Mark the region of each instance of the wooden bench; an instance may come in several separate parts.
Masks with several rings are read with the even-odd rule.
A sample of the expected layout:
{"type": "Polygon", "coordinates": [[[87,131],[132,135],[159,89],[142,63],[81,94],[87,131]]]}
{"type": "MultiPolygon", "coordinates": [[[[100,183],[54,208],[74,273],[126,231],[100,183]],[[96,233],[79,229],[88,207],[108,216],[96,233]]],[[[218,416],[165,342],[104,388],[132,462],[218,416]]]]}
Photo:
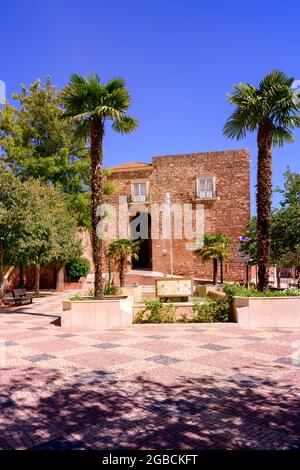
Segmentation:
{"type": "Polygon", "coordinates": [[[3,298],[3,302],[6,303],[13,303],[17,305],[22,305],[23,303],[27,303],[31,304],[33,300],[32,296],[27,294],[27,293],[26,289],[22,288],[18,289],[13,289],[13,297],[9,298],[3,298]]]}

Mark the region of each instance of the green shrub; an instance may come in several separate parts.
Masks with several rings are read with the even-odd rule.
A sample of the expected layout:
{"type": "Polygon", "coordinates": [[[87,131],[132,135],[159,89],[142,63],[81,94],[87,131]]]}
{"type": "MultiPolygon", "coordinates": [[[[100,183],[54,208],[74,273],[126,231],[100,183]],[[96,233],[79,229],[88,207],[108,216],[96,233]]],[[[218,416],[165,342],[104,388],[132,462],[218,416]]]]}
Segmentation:
{"type": "Polygon", "coordinates": [[[111,279],[113,280],[107,282],[104,287],[103,292],[104,295],[117,295],[119,291],[118,287],[114,284],[114,279],[111,279]]]}
{"type": "Polygon", "coordinates": [[[167,304],[158,299],[150,299],[145,301],[145,309],[141,310],[137,313],[135,318],[134,323],[172,323],[176,322],[176,307],[172,304],[167,304]]]}
{"type": "Polygon", "coordinates": [[[228,322],[230,314],[230,302],[227,300],[218,300],[216,301],[209,301],[206,303],[201,305],[199,302],[195,302],[193,308],[193,312],[196,314],[193,320],[195,322],[207,323],[216,322],[228,322]]]}
{"type": "Polygon", "coordinates": [[[66,267],[67,277],[68,281],[78,280],[81,277],[86,277],[90,270],[90,263],[88,259],[84,258],[75,258],[66,265],[66,267]]]}
{"type": "Polygon", "coordinates": [[[279,297],[296,296],[300,296],[300,289],[289,289],[282,291],[271,290],[259,291],[257,289],[244,287],[237,284],[228,284],[224,286],[224,291],[230,299],[234,296],[247,297],[279,297]]]}

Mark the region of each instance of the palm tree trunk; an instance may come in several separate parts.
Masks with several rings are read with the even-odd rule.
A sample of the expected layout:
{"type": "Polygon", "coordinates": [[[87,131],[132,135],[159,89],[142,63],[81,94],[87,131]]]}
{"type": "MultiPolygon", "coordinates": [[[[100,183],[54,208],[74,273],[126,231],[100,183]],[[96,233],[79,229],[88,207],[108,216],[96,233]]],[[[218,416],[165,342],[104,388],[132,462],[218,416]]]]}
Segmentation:
{"type": "Polygon", "coordinates": [[[258,290],[266,290],[268,286],[269,274],[270,250],[270,233],[271,211],[272,176],[272,134],[269,121],[264,119],[259,125],[257,141],[258,145],[258,158],[257,181],[257,225],[258,247],[258,290]]]}
{"type": "Polygon", "coordinates": [[[40,293],[40,265],[36,265],[35,268],[35,295],[38,297],[40,293]]]}
{"type": "Polygon", "coordinates": [[[102,264],[102,253],[103,247],[102,242],[102,238],[97,236],[97,226],[100,221],[101,215],[98,208],[103,204],[103,170],[102,166],[103,154],[103,143],[104,129],[101,119],[94,119],[91,124],[91,152],[90,150],[91,158],[91,209],[92,231],[92,239],[93,259],[95,271],[95,298],[99,300],[103,298],[103,282],[102,273],[103,269],[102,264]]]}
{"type": "Polygon", "coordinates": [[[5,292],[5,287],[4,270],[4,250],[1,242],[0,245],[0,299],[4,296],[5,292]]]}
{"type": "Polygon", "coordinates": [[[220,261],[220,281],[222,285],[223,283],[223,258],[221,257],[219,261],[220,261]]]}
{"type": "Polygon", "coordinates": [[[216,285],[217,283],[218,266],[218,262],[217,258],[214,258],[213,261],[213,285],[216,285]]]}
{"type": "Polygon", "coordinates": [[[119,277],[120,281],[120,287],[123,287],[125,283],[125,262],[121,262],[120,265],[119,277]]]}

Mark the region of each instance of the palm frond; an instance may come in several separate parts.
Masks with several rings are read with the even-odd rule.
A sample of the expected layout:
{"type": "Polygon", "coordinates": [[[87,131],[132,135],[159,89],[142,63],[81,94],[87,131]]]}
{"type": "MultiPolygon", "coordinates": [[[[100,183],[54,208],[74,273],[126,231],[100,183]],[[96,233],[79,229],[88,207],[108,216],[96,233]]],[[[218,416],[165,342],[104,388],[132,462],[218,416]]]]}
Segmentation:
{"type": "Polygon", "coordinates": [[[121,89],[125,89],[126,84],[124,79],[119,77],[118,77],[111,80],[107,83],[106,88],[110,94],[116,90],[121,89]]]}
{"type": "Polygon", "coordinates": [[[281,145],[294,141],[291,130],[299,126],[300,94],[299,99],[293,88],[293,78],[278,70],[274,70],[263,78],[257,88],[247,83],[242,83],[235,85],[233,93],[229,95],[229,101],[236,106],[233,112],[225,124],[223,129],[223,133],[230,138],[238,140],[245,137],[248,131],[252,132],[256,130],[262,122],[269,122],[272,132],[273,145],[281,145]]]}
{"type": "Polygon", "coordinates": [[[139,121],[127,115],[123,115],[120,119],[115,120],[112,125],[112,127],[115,131],[120,133],[127,134],[133,132],[139,125],[139,121]]]}

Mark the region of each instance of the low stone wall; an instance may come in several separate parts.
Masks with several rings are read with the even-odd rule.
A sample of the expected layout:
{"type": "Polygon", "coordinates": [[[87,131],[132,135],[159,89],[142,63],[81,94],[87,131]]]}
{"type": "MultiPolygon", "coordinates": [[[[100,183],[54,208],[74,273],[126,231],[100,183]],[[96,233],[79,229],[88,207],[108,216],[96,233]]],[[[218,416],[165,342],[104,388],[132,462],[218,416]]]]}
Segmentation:
{"type": "Polygon", "coordinates": [[[110,328],[124,328],[129,327],[132,323],[133,318],[132,311],[132,301],[129,299],[107,299],[102,300],[95,300],[73,301],[69,300],[63,301],[63,310],[61,318],[61,323],[62,327],[85,327],[110,328]]]}
{"type": "Polygon", "coordinates": [[[233,308],[233,321],[237,322],[240,326],[251,327],[295,327],[300,328],[300,297],[234,297],[233,308]]]}

